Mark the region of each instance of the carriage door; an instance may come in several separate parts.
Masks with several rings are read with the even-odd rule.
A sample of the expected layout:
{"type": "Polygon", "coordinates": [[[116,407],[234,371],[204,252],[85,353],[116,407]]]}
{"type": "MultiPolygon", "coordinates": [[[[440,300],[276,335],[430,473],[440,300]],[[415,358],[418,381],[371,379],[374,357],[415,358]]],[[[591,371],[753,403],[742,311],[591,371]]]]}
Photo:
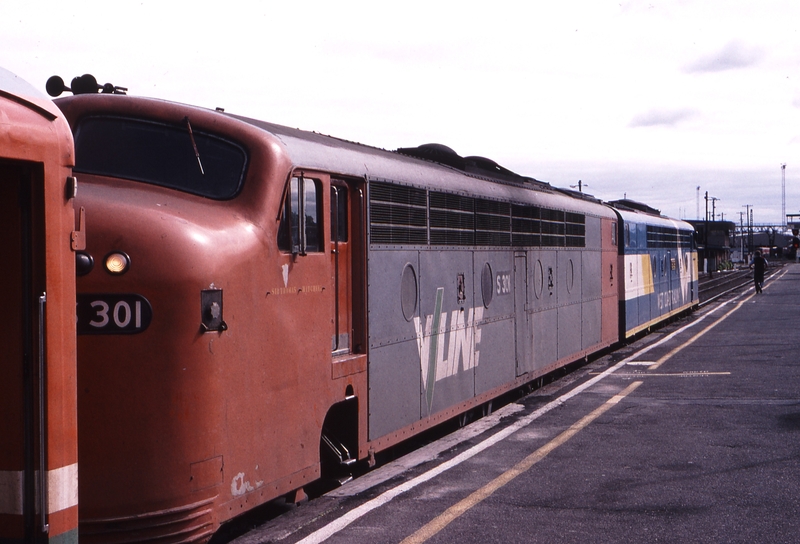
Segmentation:
{"type": "Polygon", "coordinates": [[[533,361],[530,355],[531,333],[531,328],[529,324],[529,319],[527,299],[527,256],[523,253],[514,255],[514,301],[515,323],[516,369],[516,375],[519,376],[533,370],[533,361]]]}
{"type": "Polygon", "coordinates": [[[331,252],[334,292],[332,351],[335,356],[350,353],[351,349],[352,294],[351,287],[351,251],[349,231],[349,225],[348,186],[331,182],[331,252]]]}
{"type": "Polygon", "coordinates": [[[675,276],[675,272],[673,269],[674,263],[672,260],[671,251],[667,250],[666,252],[665,265],[667,293],[664,294],[667,298],[667,307],[670,312],[673,310],[673,281],[675,276]]]}
{"type": "Polygon", "coordinates": [[[363,191],[355,184],[337,180],[331,180],[331,252],[334,292],[333,325],[331,346],[334,357],[355,353],[363,353],[363,329],[360,309],[363,301],[361,281],[356,279],[363,277],[354,268],[359,269],[361,247],[360,210],[362,209],[363,191]]]}
{"type": "Polygon", "coordinates": [[[44,392],[39,382],[43,371],[44,253],[43,226],[43,174],[41,166],[0,160],[0,227],[4,235],[3,264],[0,268],[0,280],[4,288],[3,310],[0,314],[0,342],[5,353],[0,359],[0,477],[0,541],[22,541],[44,532],[47,525],[43,515],[35,515],[43,511],[35,501],[41,494],[42,479],[38,478],[44,458],[44,392]]]}

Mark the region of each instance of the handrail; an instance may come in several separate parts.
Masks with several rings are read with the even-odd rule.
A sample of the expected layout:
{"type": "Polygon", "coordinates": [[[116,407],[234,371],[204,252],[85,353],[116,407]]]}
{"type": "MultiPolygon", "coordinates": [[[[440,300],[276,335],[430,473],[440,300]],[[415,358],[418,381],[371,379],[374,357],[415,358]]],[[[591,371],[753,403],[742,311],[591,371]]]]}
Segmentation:
{"type": "Polygon", "coordinates": [[[41,529],[43,533],[49,533],[49,525],[47,521],[48,499],[47,479],[45,411],[46,407],[45,390],[45,317],[46,292],[39,296],[39,320],[38,341],[39,357],[38,355],[39,371],[39,465],[39,483],[40,491],[39,495],[40,501],[39,507],[40,513],[41,529]]]}

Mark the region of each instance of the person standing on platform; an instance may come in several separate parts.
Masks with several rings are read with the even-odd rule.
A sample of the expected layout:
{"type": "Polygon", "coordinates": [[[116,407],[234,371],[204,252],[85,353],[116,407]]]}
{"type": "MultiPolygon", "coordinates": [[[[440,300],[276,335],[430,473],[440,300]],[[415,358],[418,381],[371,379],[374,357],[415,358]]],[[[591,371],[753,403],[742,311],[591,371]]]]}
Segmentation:
{"type": "Polygon", "coordinates": [[[762,293],[764,279],[764,275],[768,265],[766,259],[762,256],[760,251],[756,251],[750,267],[754,270],[754,282],[756,293],[762,293]]]}

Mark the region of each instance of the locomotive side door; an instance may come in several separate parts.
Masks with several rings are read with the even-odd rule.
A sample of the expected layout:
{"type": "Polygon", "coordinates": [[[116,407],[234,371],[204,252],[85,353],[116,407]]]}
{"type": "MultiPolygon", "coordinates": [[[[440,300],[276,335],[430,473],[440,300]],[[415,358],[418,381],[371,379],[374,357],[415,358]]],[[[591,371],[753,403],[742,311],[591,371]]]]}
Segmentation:
{"type": "Polygon", "coordinates": [[[331,346],[334,356],[347,354],[351,352],[352,297],[352,289],[351,280],[352,276],[350,235],[349,230],[349,222],[348,188],[346,184],[337,183],[332,181],[330,188],[331,232],[331,253],[334,293],[333,323],[332,341],[331,346]]]}
{"type": "Polygon", "coordinates": [[[334,357],[363,353],[364,340],[363,313],[363,269],[360,257],[363,253],[363,244],[361,222],[361,212],[363,208],[363,191],[357,184],[333,179],[330,186],[331,264],[334,298],[331,347],[334,357]]]}
{"type": "Polygon", "coordinates": [[[349,465],[357,458],[366,457],[367,429],[367,396],[366,373],[367,368],[365,318],[365,239],[363,223],[363,186],[359,182],[330,179],[330,234],[331,284],[333,288],[331,323],[331,377],[346,397],[330,409],[323,424],[323,442],[333,455],[333,459],[338,459],[339,469],[323,462],[323,470],[334,470],[327,476],[347,477],[350,473],[349,465]]]}
{"type": "Polygon", "coordinates": [[[516,253],[514,259],[514,296],[516,363],[516,375],[519,376],[533,370],[533,361],[530,355],[531,331],[529,320],[532,316],[529,315],[527,293],[528,280],[527,275],[527,257],[525,253],[516,253]]]}
{"type": "Polygon", "coordinates": [[[666,282],[668,293],[667,292],[668,302],[668,308],[671,313],[675,305],[673,298],[673,294],[675,291],[674,281],[677,275],[673,267],[676,264],[673,260],[671,251],[667,249],[666,256],[666,260],[665,264],[666,266],[667,282],[666,282]]]}

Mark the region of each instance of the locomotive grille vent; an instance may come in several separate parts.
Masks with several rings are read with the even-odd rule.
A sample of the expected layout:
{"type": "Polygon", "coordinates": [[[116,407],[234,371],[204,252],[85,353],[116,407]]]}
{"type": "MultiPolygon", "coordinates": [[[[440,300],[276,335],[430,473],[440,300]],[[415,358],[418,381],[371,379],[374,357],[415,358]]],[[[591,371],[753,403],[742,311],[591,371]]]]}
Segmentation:
{"type": "Polygon", "coordinates": [[[512,205],[512,244],[514,247],[541,246],[541,211],[539,207],[532,206],[512,205]]]}
{"type": "Polygon", "coordinates": [[[470,197],[456,194],[424,190],[382,182],[371,182],[369,195],[371,244],[405,245],[524,247],[585,247],[585,215],[557,210],[470,197]]]}
{"type": "Polygon", "coordinates": [[[507,203],[481,199],[476,201],[476,244],[482,246],[494,246],[509,247],[511,244],[511,218],[510,216],[511,206],[507,203]]]}
{"type": "Polygon", "coordinates": [[[439,192],[430,192],[430,240],[432,245],[475,245],[475,225],[474,198],[439,192]]]}
{"type": "Polygon", "coordinates": [[[581,214],[571,213],[567,212],[565,215],[565,242],[567,247],[585,247],[585,216],[581,214]]]}
{"type": "Polygon", "coordinates": [[[691,248],[692,244],[692,234],[687,231],[680,231],[674,228],[662,227],[648,225],[646,233],[647,239],[647,246],[651,248],[691,248]]]}
{"type": "Polygon", "coordinates": [[[541,209],[541,219],[542,245],[549,247],[565,247],[566,243],[565,236],[564,212],[560,210],[541,209]]]}
{"type": "Polygon", "coordinates": [[[427,244],[428,219],[427,214],[427,196],[425,190],[378,182],[370,184],[369,194],[370,204],[370,233],[372,242],[380,244],[399,244],[422,245],[427,244]]]}

